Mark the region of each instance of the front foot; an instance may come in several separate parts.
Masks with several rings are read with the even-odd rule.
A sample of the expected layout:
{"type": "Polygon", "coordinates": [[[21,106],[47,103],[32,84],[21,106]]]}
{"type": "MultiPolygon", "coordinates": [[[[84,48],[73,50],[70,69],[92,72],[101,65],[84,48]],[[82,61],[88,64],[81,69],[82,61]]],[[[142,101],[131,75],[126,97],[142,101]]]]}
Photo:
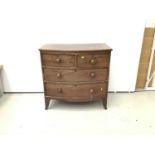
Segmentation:
{"type": "Polygon", "coordinates": [[[47,110],[50,102],[50,97],[45,97],[45,110],[47,110]]]}
{"type": "Polygon", "coordinates": [[[106,97],[102,100],[103,103],[103,107],[104,105],[105,110],[107,110],[107,97],[106,97]]]}

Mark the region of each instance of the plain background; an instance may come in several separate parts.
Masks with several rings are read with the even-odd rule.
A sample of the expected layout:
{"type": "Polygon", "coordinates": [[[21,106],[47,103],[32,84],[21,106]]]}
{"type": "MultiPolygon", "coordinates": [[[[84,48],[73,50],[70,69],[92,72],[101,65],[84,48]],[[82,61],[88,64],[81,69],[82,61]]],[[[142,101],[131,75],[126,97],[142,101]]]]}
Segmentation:
{"type": "Polygon", "coordinates": [[[141,49],[143,34],[146,20],[153,19],[154,13],[153,0],[146,0],[140,1],[130,0],[126,1],[120,0],[115,1],[111,0],[54,0],[1,0],[0,9],[0,18],[1,22],[0,27],[0,61],[4,66],[4,91],[9,92],[43,92],[43,88],[39,53],[38,49],[44,44],[49,43],[88,43],[105,42],[113,49],[112,54],[111,61],[110,80],[109,91],[134,91],[137,75],[138,66],[141,49]]]}
{"type": "MultiPolygon", "coordinates": [[[[12,92],[36,92],[43,91],[40,63],[38,48],[46,43],[76,43],[105,42],[113,48],[111,63],[110,78],[110,90],[119,91],[133,91],[135,87],[137,73],[143,33],[145,25],[145,21],[149,19],[153,19],[155,14],[154,7],[154,0],[145,0],[141,1],[137,0],[85,0],[0,0],[0,61],[4,66],[4,83],[5,91],[12,92]]],[[[51,153],[58,154],[104,154],[105,151],[108,154],[154,154],[154,139],[151,137],[138,137],[134,138],[129,135],[129,137],[112,137],[68,137],[68,135],[65,137],[47,137],[35,135],[15,136],[1,136],[0,140],[1,152],[4,154],[53,154],[51,153]]]]}

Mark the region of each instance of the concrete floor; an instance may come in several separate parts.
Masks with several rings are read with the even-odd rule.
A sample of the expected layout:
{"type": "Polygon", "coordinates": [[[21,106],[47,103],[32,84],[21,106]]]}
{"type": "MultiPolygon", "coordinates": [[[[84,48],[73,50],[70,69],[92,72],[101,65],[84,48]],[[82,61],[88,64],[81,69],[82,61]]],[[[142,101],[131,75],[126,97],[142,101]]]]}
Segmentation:
{"type": "Polygon", "coordinates": [[[0,99],[0,134],[32,134],[67,135],[89,135],[122,134],[142,134],[146,135],[155,134],[155,92],[147,92],[125,93],[109,93],[108,100],[108,110],[104,110],[101,102],[92,103],[86,104],[73,104],[56,101],[50,105],[49,110],[44,110],[44,99],[42,93],[26,93],[8,94],[4,94],[0,99]]]}
{"type": "Polygon", "coordinates": [[[155,133],[155,92],[137,92],[135,93],[115,93],[117,94],[110,93],[108,97],[108,110],[104,110],[101,102],[86,104],[72,104],[56,101],[52,104],[50,106],[49,110],[44,110],[44,102],[43,93],[34,93],[4,94],[0,99],[0,153],[4,155],[13,155],[11,154],[22,155],[32,154],[41,155],[65,155],[63,154],[72,155],[85,155],[87,154],[92,155],[115,154],[124,155],[139,154],[154,155],[155,153],[154,149],[155,139],[154,135],[155,133]]]}

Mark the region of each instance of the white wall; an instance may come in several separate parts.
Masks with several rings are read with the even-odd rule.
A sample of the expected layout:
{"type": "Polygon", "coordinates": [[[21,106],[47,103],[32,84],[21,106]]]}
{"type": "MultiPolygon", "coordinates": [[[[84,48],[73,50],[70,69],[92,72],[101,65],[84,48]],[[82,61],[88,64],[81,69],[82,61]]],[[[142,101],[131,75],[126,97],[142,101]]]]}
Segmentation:
{"type": "Polygon", "coordinates": [[[0,7],[0,18],[1,22],[0,27],[0,61],[4,66],[4,86],[6,92],[38,92],[43,91],[41,70],[40,65],[40,59],[38,49],[40,46],[46,43],[76,43],[105,42],[113,48],[111,63],[110,80],[109,91],[134,91],[138,67],[138,62],[140,54],[145,21],[145,19],[154,18],[149,15],[154,15],[153,1],[145,0],[143,2],[132,0],[125,1],[121,0],[114,1],[110,0],[102,1],[104,0],[39,0],[2,0],[0,7]]]}

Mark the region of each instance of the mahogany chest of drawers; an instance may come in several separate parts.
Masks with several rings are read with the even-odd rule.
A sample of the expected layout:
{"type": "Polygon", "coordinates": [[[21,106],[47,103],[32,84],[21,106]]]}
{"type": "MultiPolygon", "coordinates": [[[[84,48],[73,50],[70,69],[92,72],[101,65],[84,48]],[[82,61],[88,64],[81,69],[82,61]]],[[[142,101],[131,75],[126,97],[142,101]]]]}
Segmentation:
{"type": "Polygon", "coordinates": [[[55,99],[70,102],[85,102],[101,100],[103,101],[104,108],[107,109],[107,99],[108,85],[109,71],[110,57],[112,49],[105,44],[48,44],[43,46],[38,50],[40,50],[42,69],[44,87],[45,105],[45,109],[48,109],[50,99],[55,99]]]}

